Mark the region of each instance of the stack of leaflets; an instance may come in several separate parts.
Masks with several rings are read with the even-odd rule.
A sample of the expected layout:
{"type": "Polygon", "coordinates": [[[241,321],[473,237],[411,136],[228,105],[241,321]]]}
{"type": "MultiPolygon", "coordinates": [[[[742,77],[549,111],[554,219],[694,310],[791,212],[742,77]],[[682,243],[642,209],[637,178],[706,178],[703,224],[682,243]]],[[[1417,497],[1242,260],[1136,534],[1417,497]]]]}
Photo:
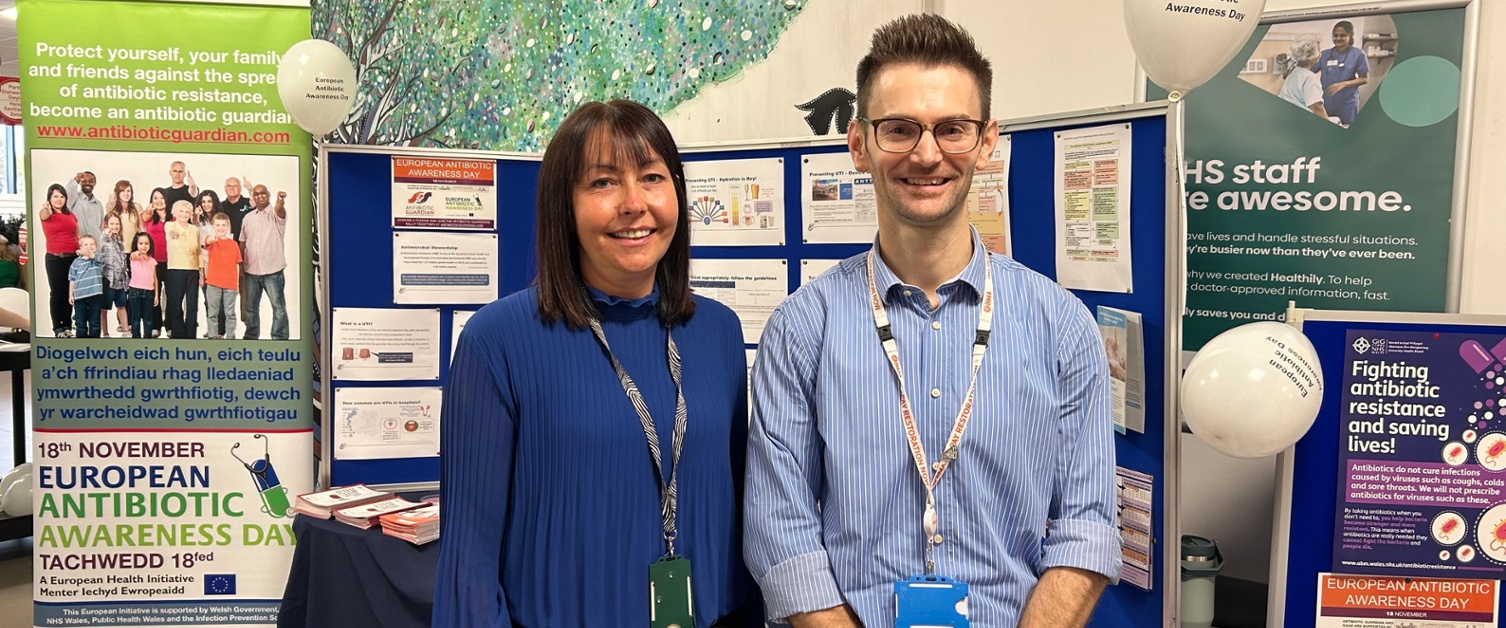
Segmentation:
{"type": "Polygon", "coordinates": [[[400,497],[391,497],[381,501],[371,502],[360,505],[342,508],[335,511],[334,516],[335,520],[363,529],[368,529],[378,525],[381,516],[405,511],[420,507],[425,504],[412,502],[400,497]]]}
{"type": "Polygon", "coordinates": [[[440,534],[440,513],[438,504],[430,504],[412,510],[380,516],[380,522],[383,534],[399,538],[417,545],[422,545],[437,539],[440,534]]]}
{"type": "Polygon", "coordinates": [[[391,497],[392,493],[372,489],[364,485],[353,485],[298,496],[295,506],[296,512],[321,519],[329,519],[334,511],[338,509],[385,499],[391,497]]]}

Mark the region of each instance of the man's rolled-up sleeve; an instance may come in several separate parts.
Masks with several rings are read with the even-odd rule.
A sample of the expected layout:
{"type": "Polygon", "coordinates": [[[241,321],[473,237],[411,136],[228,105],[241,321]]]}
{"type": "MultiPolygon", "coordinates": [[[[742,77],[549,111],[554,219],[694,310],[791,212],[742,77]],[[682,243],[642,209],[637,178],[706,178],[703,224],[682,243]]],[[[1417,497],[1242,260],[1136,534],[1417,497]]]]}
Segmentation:
{"type": "Polygon", "coordinates": [[[771,316],[763,333],[752,376],[752,415],[748,446],[744,523],[745,531],[744,548],[746,564],[762,589],[768,620],[777,621],[797,613],[819,610],[844,604],[822,538],[822,526],[818,495],[822,482],[822,441],[818,431],[813,399],[817,341],[802,329],[813,329],[820,321],[805,318],[787,302],[771,316]]]}
{"type": "Polygon", "coordinates": [[[1063,400],[1060,416],[1062,435],[1048,530],[1043,546],[1042,568],[1074,567],[1102,574],[1117,584],[1122,562],[1121,540],[1116,521],[1114,434],[1112,411],[1112,392],[1102,340],[1092,316],[1082,304],[1074,301],[1065,307],[1063,333],[1057,349],[1060,393],[1063,400]]]}

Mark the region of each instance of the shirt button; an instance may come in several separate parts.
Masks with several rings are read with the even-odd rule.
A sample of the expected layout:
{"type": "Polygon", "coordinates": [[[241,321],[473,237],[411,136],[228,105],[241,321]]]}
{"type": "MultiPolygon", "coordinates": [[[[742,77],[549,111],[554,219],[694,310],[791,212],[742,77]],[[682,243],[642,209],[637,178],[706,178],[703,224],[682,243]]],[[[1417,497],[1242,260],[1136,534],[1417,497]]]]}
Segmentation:
{"type": "Polygon", "coordinates": [[[932,398],[939,398],[941,391],[937,388],[933,388],[930,393],[932,398]]]}
{"type": "Polygon", "coordinates": [[[931,325],[932,329],[935,330],[940,330],[942,326],[942,324],[938,321],[933,321],[931,325]]]}

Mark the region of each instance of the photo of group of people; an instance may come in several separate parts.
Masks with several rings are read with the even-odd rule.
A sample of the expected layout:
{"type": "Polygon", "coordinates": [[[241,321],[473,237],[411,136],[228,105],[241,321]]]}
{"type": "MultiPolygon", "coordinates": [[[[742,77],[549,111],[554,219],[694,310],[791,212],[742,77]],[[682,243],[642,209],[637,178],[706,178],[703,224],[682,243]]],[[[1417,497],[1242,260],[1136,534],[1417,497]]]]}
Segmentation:
{"type": "Polygon", "coordinates": [[[1358,113],[1370,99],[1395,61],[1399,38],[1394,21],[1388,16],[1371,16],[1336,20],[1323,20],[1272,25],[1240,73],[1241,79],[1312,113],[1345,127],[1350,126],[1358,113]]]}
{"type": "Polygon", "coordinates": [[[297,339],[300,324],[298,169],[297,157],[237,155],[34,150],[31,169],[33,226],[28,247],[36,311],[32,326],[34,336],[68,338],[297,339]]]}

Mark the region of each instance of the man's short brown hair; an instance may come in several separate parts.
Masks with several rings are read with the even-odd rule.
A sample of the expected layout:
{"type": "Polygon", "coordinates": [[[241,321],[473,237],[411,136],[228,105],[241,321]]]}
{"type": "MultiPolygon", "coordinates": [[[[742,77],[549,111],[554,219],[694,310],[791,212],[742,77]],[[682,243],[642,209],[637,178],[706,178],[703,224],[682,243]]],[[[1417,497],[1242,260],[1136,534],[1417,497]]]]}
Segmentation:
{"type": "Polygon", "coordinates": [[[955,66],[971,74],[978,86],[983,118],[990,118],[992,72],[991,64],[978,50],[975,41],[963,28],[937,14],[915,14],[901,17],[880,27],[872,38],[869,52],[857,65],[857,110],[859,116],[867,117],[873,79],[880,69],[889,65],[912,63],[928,67],[955,66]]]}

